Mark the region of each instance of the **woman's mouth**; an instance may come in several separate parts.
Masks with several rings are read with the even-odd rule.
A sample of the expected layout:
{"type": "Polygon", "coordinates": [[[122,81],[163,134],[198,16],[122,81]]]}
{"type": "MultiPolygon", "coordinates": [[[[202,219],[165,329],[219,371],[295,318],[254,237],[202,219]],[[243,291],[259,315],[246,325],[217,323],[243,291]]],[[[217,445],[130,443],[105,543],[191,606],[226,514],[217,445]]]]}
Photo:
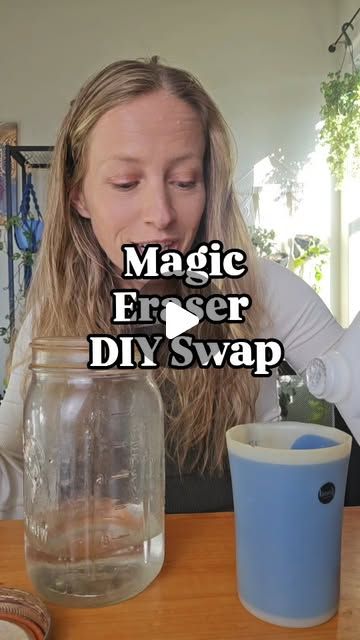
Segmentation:
{"type": "Polygon", "coordinates": [[[161,252],[165,251],[176,250],[180,244],[176,240],[172,240],[168,239],[164,240],[159,240],[155,239],[144,242],[138,243],[134,243],[138,249],[141,255],[149,245],[161,245],[161,252]]]}

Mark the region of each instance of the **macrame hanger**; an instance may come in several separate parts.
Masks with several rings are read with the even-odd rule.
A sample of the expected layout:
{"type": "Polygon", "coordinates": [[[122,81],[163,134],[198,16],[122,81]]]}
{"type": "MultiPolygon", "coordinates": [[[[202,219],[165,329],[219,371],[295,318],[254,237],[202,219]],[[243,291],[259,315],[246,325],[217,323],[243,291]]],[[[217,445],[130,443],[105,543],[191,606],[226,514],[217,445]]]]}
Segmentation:
{"type": "Polygon", "coordinates": [[[29,215],[30,207],[30,200],[31,196],[39,219],[42,220],[42,216],[33,184],[32,179],[32,168],[30,164],[26,164],[25,168],[26,176],[26,182],[22,202],[20,208],[20,213],[22,216],[22,210],[25,216],[29,215]]]}
{"type": "MultiPolygon", "coordinates": [[[[14,233],[17,245],[20,250],[29,254],[34,254],[38,251],[44,228],[44,224],[42,216],[32,180],[31,165],[25,164],[26,180],[19,212],[20,224],[15,226],[14,233]],[[37,216],[31,215],[30,206],[31,198],[37,216]]],[[[32,273],[32,266],[25,259],[24,266],[24,287],[26,292],[30,284],[32,273]]]]}
{"type": "Polygon", "coordinates": [[[43,227],[43,219],[32,180],[31,165],[25,165],[26,180],[19,212],[19,216],[21,219],[21,226],[15,228],[15,233],[16,239],[19,249],[31,251],[32,253],[36,253],[42,235],[43,227]],[[37,217],[30,217],[30,201],[32,200],[37,217]]]}

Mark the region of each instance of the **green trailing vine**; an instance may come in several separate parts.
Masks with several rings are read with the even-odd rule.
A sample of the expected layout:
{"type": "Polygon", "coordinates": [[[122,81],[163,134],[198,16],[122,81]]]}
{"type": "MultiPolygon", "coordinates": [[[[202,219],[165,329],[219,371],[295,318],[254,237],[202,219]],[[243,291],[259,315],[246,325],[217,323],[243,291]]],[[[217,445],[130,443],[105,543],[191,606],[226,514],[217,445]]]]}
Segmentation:
{"type": "MultiPolygon", "coordinates": [[[[13,254],[13,261],[20,261],[19,266],[33,266],[35,254],[29,250],[19,250],[13,254]]],[[[12,217],[5,221],[4,226],[6,231],[13,227],[21,227],[23,223],[21,216],[17,215],[12,217]]],[[[30,243],[33,238],[33,233],[30,231],[24,231],[24,236],[30,243]]],[[[4,243],[0,243],[0,251],[5,249],[4,243]]],[[[29,220],[36,219],[34,215],[30,213],[29,220]]]]}
{"type": "Polygon", "coordinates": [[[356,164],[360,159],[360,70],[356,69],[351,73],[332,72],[327,75],[327,80],[321,83],[321,90],[324,100],[320,113],[323,122],[323,126],[320,132],[320,139],[329,149],[327,158],[330,170],[335,179],[337,189],[341,188],[344,179],[346,162],[351,149],[356,164]]]}
{"type": "MultiPolygon", "coordinates": [[[[24,284],[21,277],[22,270],[26,266],[32,267],[34,264],[35,254],[29,250],[19,250],[13,253],[12,258],[16,267],[16,274],[18,281],[18,285],[15,300],[15,305],[17,309],[23,306],[25,295],[24,284]]],[[[20,215],[14,215],[8,219],[1,215],[0,226],[7,232],[10,228],[21,227],[23,223],[20,215]]],[[[6,344],[9,344],[11,340],[10,319],[9,313],[5,316],[6,326],[0,326],[0,336],[6,344]]],[[[0,251],[7,253],[6,241],[0,239],[0,251]]],[[[32,235],[31,231],[24,231],[24,237],[31,242],[32,239],[32,235]]],[[[35,219],[34,215],[30,214],[28,219],[35,219]]]]}

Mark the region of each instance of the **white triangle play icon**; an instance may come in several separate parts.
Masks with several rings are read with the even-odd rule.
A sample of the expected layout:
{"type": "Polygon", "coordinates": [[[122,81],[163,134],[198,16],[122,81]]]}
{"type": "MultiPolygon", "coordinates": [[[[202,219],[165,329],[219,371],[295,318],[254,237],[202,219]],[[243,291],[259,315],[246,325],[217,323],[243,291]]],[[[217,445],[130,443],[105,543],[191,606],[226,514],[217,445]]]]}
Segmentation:
{"type": "Polygon", "coordinates": [[[194,314],[184,309],[178,305],[172,302],[167,302],[165,311],[166,329],[166,337],[170,339],[174,338],[200,323],[199,318],[194,314]]]}

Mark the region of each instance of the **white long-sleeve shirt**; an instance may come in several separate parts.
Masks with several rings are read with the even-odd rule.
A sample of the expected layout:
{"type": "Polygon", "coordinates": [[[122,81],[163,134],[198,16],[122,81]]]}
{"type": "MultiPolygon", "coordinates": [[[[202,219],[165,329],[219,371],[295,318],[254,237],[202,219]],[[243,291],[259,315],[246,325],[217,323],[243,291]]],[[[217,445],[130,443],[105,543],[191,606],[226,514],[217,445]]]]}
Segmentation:
{"type": "MultiPolygon", "coordinates": [[[[260,260],[260,271],[264,286],[264,307],[272,322],[266,334],[256,337],[261,338],[275,338],[281,341],[284,347],[286,360],[298,373],[303,373],[312,358],[323,355],[332,349],[342,337],[344,330],[333,317],[327,307],[311,287],[289,270],[269,260],[264,259],[260,260]]],[[[21,328],[15,346],[13,360],[14,365],[4,399],[0,407],[0,519],[23,518],[22,427],[23,417],[23,383],[27,364],[26,357],[31,339],[31,322],[28,317],[21,328]]],[[[260,390],[256,405],[256,420],[260,422],[276,421],[280,419],[280,412],[275,372],[270,378],[260,378],[260,390]]]]}

